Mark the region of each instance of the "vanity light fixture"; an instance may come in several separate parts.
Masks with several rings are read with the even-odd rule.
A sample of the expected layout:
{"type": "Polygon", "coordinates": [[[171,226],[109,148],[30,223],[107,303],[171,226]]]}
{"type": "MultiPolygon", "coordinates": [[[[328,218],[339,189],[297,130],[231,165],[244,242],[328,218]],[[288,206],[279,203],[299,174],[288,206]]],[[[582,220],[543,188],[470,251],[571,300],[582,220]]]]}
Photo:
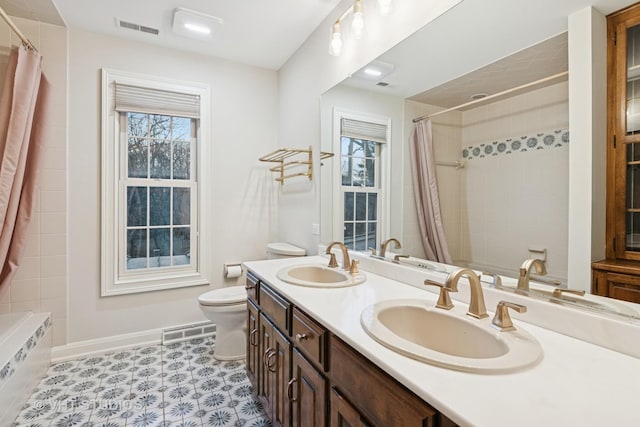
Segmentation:
{"type": "Polygon", "coordinates": [[[329,53],[334,56],[340,56],[342,49],[342,42],[340,25],[340,21],[338,19],[333,25],[332,29],[330,46],[329,53]]]}
{"type": "Polygon", "coordinates": [[[355,0],[353,8],[353,15],[352,20],[351,27],[353,34],[356,39],[360,39],[362,37],[364,25],[364,21],[362,9],[362,0],[355,0]]]}
{"type": "MultiPolygon", "coordinates": [[[[354,0],[353,5],[346,10],[335,22],[332,27],[329,52],[332,56],[339,56],[342,50],[343,41],[340,26],[341,22],[351,13],[352,14],[351,25],[351,29],[354,39],[361,39],[363,32],[365,23],[364,22],[363,8],[362,4],[363,0],[354,0]]],[[[388,14],[390,9],[392,0],[378,0],[380,14],[384,16],[388,14]]]]}
{"type": "Polygon", "coordinates": [[[174,10],[173,31],[177,34],[187,37],[205,40],[209,40],[215,37],[219,31],[224,21],[220,18],[184,8],[178,8],[174,10]]]}
{"type": "Polygon", "coordinates": [[[389,14],[391,7],[392,0],[378,0],[379,9],[382,16],[385,16],[389,14]]]}

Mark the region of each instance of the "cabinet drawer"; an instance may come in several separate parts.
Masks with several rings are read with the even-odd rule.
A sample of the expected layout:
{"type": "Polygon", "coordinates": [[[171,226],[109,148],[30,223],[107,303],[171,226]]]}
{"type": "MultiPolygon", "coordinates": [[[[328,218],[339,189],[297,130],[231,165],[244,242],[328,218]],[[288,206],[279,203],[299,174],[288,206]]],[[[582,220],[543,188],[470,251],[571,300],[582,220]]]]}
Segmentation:
{"type": "Polygon", "coordinates": [[[258,299],[258,293],[259,281],[251,272],[247,272],[246,285],[245,287],[247,291],[247,295],[248,299],[258,304],[259,300],[258,299]]]}
{"type": "Polygon", "coordinates": [[[296,307],[293,308],[292,328],[292,335],[295,346],[300,349],[307,357],[319,367],[326,371],[327,365],[326,361],[327,341],[328,332],[319,324],[310,318],[296,307]]]}
{"type": "Polygon", "coordinates": [[[264,314],[268,316],[274,324],[277,327],[286,334],[289,335],[290,331],[291,304],[286,300],[268,287],[261,283],[258,289],[260,308],[264,314]]]}
{"type": "Polygon", "coordinates": [[[330,361],[330,376],[334,385],[353,405],[360,413],[375,426],[390,426],[417,427],[441,425],[439,414],[430,406],[387,374],[336,337],[332,335],[329,353],[330,361]]]}
{"type": "Polygon", "coordinates": [[[640,303],[640,277],[628,275],[610,273],[607,274],[608,296],[613,298],[632,302],[636,303],[640,303]]]}

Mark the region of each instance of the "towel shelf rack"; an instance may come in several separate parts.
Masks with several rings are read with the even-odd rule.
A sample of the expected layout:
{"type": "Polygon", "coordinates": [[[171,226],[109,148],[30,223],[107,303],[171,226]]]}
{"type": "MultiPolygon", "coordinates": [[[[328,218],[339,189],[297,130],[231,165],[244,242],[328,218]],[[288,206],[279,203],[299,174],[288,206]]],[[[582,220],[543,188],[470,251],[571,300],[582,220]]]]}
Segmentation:
{"type": "MultiPolygon", "coordinates": [[[[259,161],[279,163],[277,166],[270,168],[270,171],[279,173],[279,176],[274,179],[283,185],[285,180],[291,178],[301,176],[307,176],[309,180],[313,180],[313,171],[312,158],[313,150],[311,145],[308,149],[281,148],[265,155],[259,158],[259,161]],[[286,174],[285,171],[300,166],[305,167],[306,171],[286,174]],[[292,157],[301,154],[306,155],[304,160],[298,159],[287,160],[292,157]]],[[[335,153],[324,152],[320,152],[320,160],[333,157],[335,153]]]]}

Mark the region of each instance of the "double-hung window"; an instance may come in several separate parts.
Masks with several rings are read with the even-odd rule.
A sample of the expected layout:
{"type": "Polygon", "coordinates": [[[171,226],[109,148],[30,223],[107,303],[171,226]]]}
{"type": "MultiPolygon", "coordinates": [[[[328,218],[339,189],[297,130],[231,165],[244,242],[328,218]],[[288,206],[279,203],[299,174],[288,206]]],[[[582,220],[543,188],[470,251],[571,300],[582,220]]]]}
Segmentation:
{"type": "Polygon", "coordinates": [[[208,239],[203,238],[206,232],[206,174],[209,152],[205,143],[209,125],[205,115],[208,111],[209,89],[203,85],[181,83],[103,69],[103,216],[102,296],[205,284],[209,281],[209,269],[206,259],[208,239]]]}
{"type": "Polygon", "coordinates": [[[342,236],[335,237],[341,239],[349,249],[361,251],[377,247],[381,235],[387,231],[386,199],[385,184],[386,149],[385,145],[388,140],[389,120],[385,118],[371,117],[346,113],[338,113],[334,123],[339,123],[339,144],[337,148],[340,153],[340,172],[338,198],[337,229],[342,230],[342,236]]]}

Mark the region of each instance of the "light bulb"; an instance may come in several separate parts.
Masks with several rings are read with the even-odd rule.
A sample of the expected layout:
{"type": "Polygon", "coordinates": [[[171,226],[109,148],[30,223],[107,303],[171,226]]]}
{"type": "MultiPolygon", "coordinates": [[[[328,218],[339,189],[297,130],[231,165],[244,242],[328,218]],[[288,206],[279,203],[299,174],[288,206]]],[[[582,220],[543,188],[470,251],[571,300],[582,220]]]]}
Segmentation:
{"type": "Polygon", "coordinates": [[[390,12],[392,0],[378,0],[379,10],[380,10],[380,14],[384,16],[388,14],[390,12]]]}
{"type": "Polygon", "coordinates": [[[362,35],[364,26],[364,22],[362,10],[361,0],[356,0],[354,4],[354,8],[352,21],[351,26],[353,34],[356,39],[360,39],[362,35]]]}
{"type": "Polygon", "coordinates": [[[341,37],[340,24],[338,20],[333,26],[331,39],[329,53],[334,56],[338,56],[341,54],[342,46],[342,41],[341,37]]]}

